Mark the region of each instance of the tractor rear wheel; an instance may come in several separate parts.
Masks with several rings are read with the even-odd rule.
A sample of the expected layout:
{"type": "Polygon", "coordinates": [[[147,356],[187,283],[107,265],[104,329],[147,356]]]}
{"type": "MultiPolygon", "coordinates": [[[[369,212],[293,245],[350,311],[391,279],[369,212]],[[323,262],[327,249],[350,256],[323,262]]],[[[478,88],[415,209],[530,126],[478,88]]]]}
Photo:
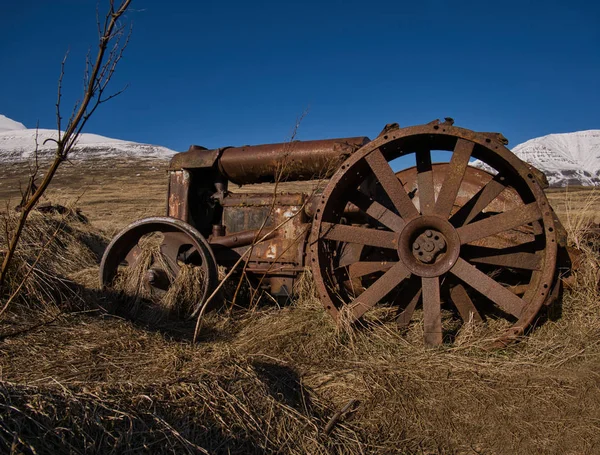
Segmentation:
{"type": "Polygon", "coordinates": [[[449,340],[456,332],[456,322],[499,320],[502,328],[497,339],[506,343],[521,335],[532,322],[550,293],[556,275],[557,237],[553,214],[535,171],[508,150],[502,136],[490,133],[478,133],[437,121],[426,125],[404,128],[388,128],[377,138],[353,154],[334,175],[319,200],[314,218],[309,245],[312,270],[320,298],[333,319],[348,318],[355,322],[377,308],[396,308],[399,324],[405,325],[412,320],[416,307],[422,307],[425,343],[435,346],[449,340]],[[346,214],[358,211],[363,217],[361,222],[350,221],[346,214]],[[432,159],[448,156],[446,164],[432,164],[432,159]],[[394,169],[403,163],[408,169],[397,174],[394,169]],[[485,171],[470,166],[475,158],[485,171]]]}

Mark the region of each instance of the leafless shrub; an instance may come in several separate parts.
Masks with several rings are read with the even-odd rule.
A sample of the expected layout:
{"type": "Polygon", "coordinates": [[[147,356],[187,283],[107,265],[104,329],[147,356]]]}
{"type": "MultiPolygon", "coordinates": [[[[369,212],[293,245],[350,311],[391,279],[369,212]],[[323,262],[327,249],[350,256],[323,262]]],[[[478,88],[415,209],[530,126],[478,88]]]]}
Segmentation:
{"type": "MultiPolygon", "coordinates": [[[[83,81],[84,90],[81,100],[76,103],[64,131],[61,110],[62,86],[66,57],[62,61],[58,84],[56,108],[57,130],[57,138],[50,140],[56,143],[55,157],[43,176],[39,176],[40,165],[37,158],[38,145],[36,137],[34,160],[26,188],[21,190],[22,196],[16,224],[6,239],[6,246],[0,267],[0,295],[14,293],[10,287],[7,291],[6,279],[11,267],[29,216],[49,186],[61,164],[67,160],[83,129],[98,107],[121,93],[124,89],[111,94],[107,92],[109,84],[128,44],[131,32],[126,33],[126,28],[120,20],[130,6],[131,0],[123,0],[115,6],[114,0],[110,0],[108,10],[102,22],[98,16],[98,49],[95,59],[91,60],[88,54],[83,81]]],[[[10,296],[7,301],[11,301],[10,296]]]]}

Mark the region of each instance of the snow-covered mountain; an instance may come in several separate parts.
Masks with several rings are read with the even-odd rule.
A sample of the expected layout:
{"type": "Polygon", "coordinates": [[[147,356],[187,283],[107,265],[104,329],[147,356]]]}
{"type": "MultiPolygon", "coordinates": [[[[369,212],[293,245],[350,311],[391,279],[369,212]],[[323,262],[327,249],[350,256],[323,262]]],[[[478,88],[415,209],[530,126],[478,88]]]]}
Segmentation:
{"type": "MultiPolygon", "coordinates": [[[[516,146],[511,150],[521,159],[531,164],[545,173],[551,186],[584,185],[600,185],[600,129],[569,133],[554,134],[532,139],[516,146]]],[[[70,156],[73,160],[82,159],[129,158],[169,160],[176,152],[164,147],[118,140],[84,132],[80,137],[77,145],[70,156]]],[[[20,123],[0,114],[0,162],[23,162],[32,158],[35,147],[36,129],[28,129],[20,123]]],[[[39,157],[51,157],[55,149],[52,141],[44,142],[49,138],[56,138],[56,130],[38,129],[39,157]]],[[[486,168],[481,162],[474,161],[471,165],[486,168]]]]}
{"type": "Polygon", "coordinates": [[[551,186],[561,186],[582,185],[589,186],[600,185],[600,130],[589,130],[570,133],[554,134],[532,139],[516,146],[511,150],[521,159],[531,164],[545,173],[551,186]]]}
{"type": "Polygon", "coordinates": [[[0,114],[0,133],[7,131],[16,130],[23,130],[27,128],[22,124],[23,123],[17,122],[5,116],[0,114]]]}
{"type": "MultiPolygon", "coordinates": [[[[0,162],[19,162],[26,161],[32,158],[34,153],[37,133],[38,155],[39,159],[51,158],[55,150],[55,143],[46,139],[56,139],[57,135],[56,130],[40,129],[27,129],[24,125],[0,114],[0,162]]],[[[77,144],[70,155],[70,159],[136,158],[143,159],[156,159],[169,160],[176,152],[164,147],[119,140],[88,133],[82,133],[79,138],[77,144]]]]}

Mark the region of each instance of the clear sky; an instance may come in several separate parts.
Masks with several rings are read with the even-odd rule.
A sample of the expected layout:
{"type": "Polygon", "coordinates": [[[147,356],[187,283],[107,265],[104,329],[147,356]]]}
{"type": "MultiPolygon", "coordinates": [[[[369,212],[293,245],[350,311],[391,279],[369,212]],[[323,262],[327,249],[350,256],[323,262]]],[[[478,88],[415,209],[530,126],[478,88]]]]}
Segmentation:
{"type": "MultiPolygon", "coordinates": [[[[431,0],[393,1],[179,1],[135,0],[127,17],[134,25],[132,41],[112,83],[115,91],[129,82],[128,91],[100,109],[85,131],[121,139],[162,145],[181,151],[193,143],[213,147],[286,141],[300,113],[309,109],[299,129],[299,140],[364,135],[375,137],[386,123],[398,122],[402,127],[448,116],[455,118],[457,125],[480,131],[501,131],[513,144],[546,134],[600,128],[600,1],[435,1],[431,0]]],[[[70,50],[64,86],[64,112],[80,94],[84,58],[89,46],[96,46],[95,0],[1,0],[0,9],[0,113],[31,127],[54,128],[54,107],[60,62],[66,50],[70,50]]]]}

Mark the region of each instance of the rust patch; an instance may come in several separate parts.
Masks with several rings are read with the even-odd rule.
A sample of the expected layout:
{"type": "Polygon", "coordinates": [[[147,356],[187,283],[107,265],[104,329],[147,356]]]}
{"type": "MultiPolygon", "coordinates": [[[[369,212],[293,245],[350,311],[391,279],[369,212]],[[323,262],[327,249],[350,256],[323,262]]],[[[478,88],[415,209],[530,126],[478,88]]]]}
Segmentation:
{"type": "Polygon", "coordinates": [[[190,173],[186,170],[176,171],[170,172],[169,182],[167,216],[188,222],[189,222],[189,201],[190,173]]]}

